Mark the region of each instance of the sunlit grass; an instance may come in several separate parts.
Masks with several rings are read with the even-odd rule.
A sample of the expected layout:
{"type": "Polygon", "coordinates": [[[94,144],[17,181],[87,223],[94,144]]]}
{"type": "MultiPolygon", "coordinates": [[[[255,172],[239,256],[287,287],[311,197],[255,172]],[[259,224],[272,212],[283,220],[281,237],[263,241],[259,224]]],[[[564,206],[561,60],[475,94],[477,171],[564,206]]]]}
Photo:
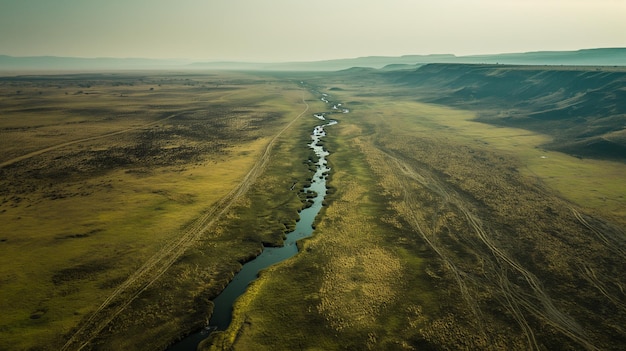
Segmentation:
{"type": "MultiPolygon", "coordinates": [[[[39,329],[43,335],[66,333],[116,286],[102,289],[96,283],[65,286],[55,286],[50,279],[50,274],[68,267],[99,259],[110,266],[89,278],[101,283],[113,279],[122,279],[178,233],[184,225],[200,215],[202,211],[223,196],[242,179],[267,141],[260,139],[240,149],[247,151],[246,155],[192,167],[185,171],[162,170],[140,177],[122,172],[104,178],[112,187],[85,197],[75,197],[40,203],[11,210],[11,216],[4,223],[5,236],[9,243],[20,243],[6,248],[1,258],[2,276],[14,277],[3,285],[3,301],[12,303],[3,306],[3,321],[12,325],[40,308],[48,310],[31,330],[39,329]],[[71,238],[76,235],[86,234],[85,238],[71,238]],[[22,300],[22,305],[13,302],[22,300]]],[[[23,338],[24,326],[17,324],[15,332],[21,344],[23,338]]]]}
{"type": "MultiPolygon", "coordinates": [[[[554,196],[555,191],[569,201],[605,214],[604,206],[587,200],[594,180],[583,175],[603,171],[605,164],[622,171],[622,165],[584,160],[541,149],[540,145],[550,140],[543,135],[512,128],[501,128],[474,122],[475,113],[414,101],[406,96],[396,97],[387,88],[331,83],[327,86],[340,86],[342,90],[333,93],[336,100],[356,102],[350,114],[337,116],[341,123],[330,130],[325,144],[331,152],[330,195],[313,237],[301,243],[302,252],[288,261],[266,270],[236,305],[233,322],[227,331],[214,334],[203,349],[219,350],[223,348],[272,350],[283,349],[464,349],[525,349],[529,340],[516,317],[529,324],[543,344],[572,341],[543,330],[548,316],[534,316],[522,306],[534,300],[534,290],[526,288],[524,277],[502,267],[504,263],[494,256],[496,251],[529,270],[544,283],[555,304],[572,314],[580,314],[582,324],[597,316],[588,309],[570,306],[588,296],[598,298],[593,287],[572,285],[578,278],[580,264],[590,257],[608,255],[605,248],[586,232],[572,215],[570,207],[577,207],[554,196]],[[473,215],[478,219],[481,232],[472,228],[473,215]],[[507,301],[516,305],[522,312],[508,310],[507,301]],[[580,251],[581,242],[594,243],[580,251]]],[[[605,185],[609,189],[618,187],[616,179],[607,179],[605,185]]],[[[613,267],[595,267],[611,271],[613,267]]],[[[619,312],[609,317],[619,319],[619,312]]]]}
{"type": "MultiPolygon", "coordinates": [[[[329,129],[324,145],[331,151],[328,205],[321,210],[314,237],[301,242],[302,252],[283,264],[269,268],[238,302],[230,329],[212,336],[213,348],[272,349],[408,348],[407,340],[428,347],[426,337],[445,345],[461,345],[468,336],[478,344],[487,340],[475,333],[470,306],[467,310],[455,280],[406,218],[416,217],[432,228],[443,252],[476,280],[466,284],[487,311],[497,297],[490,286],[479,284],[485,278],[481,245],[469,245],[461,240],[472,240],[470,228],[452,204],[431,196],[415,178],[406,188],[402,173],[383,148],[406,154],[412,168],[424,167],[442,178],[439,183],[467,193],[465,206],[475,206],[512,226],[528,214],[539,215],[551,203],[527,190],[515,205],[509,201],[517,192],[514,186],[533,187],[537,178],[545,187],[582,206],[625,219],[623,164],[582,159],[540,149],[548,137],[518,129],[496,127],[472,121],[475,113],[393,97],[393,91],[384,86],[356,87],[338,82],[334,98],[346,103],[353,112],[336,116],[341,122],[329,129]],[[511,181],[489,172],[506,169],[515,179],[511,181]],[[471,155],[485,157],[479,163],[472,162],[471,155]],[[407,194],[415,197],[413,207],[408,205],[407,194]]],[[[69,331],[79,325],[112,291],[153,254],[180,235],[184,228],[240,183],[275,134],[304,109],[302,98],[317,99],[291,84],[239,74],[222,78],[207,76],[203,82],[179,81],[175,84],[142,83],[132,87],[91,87],[93,94],[67,96],[61,91],[35,98],[39,104],[56,108],[69,104],[80,112],[43,117],[44,126],[25,135],[7,134],[12,154],[20,154],[19,142],[40,147],[144,125],[171,113],[184,112],[186,117],[212,116],[215,110],[233,111],[220,127],[233,131],[225,140],[227,147],[201,157],[170,165],[124,167],[91,173],[46,186],[21,200],[3,199],[0,270],[2,340],[18,349],[28,347],[58,349],[69,331]],[[122,118],[114,122],[88,118],[80,110],[96,106],[122,118]],[[85,128],[64,128],[65,123],[78,123],[85,128]]],[[[155,349],[202,324],[210,310],[209,300],[215,296],[241,264],[259,250],[262,243],[279,244],[284,233],[295,223],[296,213],[304,205],[299,191],[310,177],[308,135],[318,121],[307,114],[277,139],[265,170],[247,192],[202,237],[103,331],[98,342],[110,349],[155,349]]],[[[553,250],[552,232],[544,235],[542,223],[538,219],[534,228],[508,232],[508,227],[495,227],[517,237],[528,247],[547,245],[543,250],[512,250],[515,257],[548,261],[544,273],[568,269],[566,251],[553,250]]],[[[79,153],[81,148],[105,149],[133,144],[139,130],[74,146],[66,150],[79,153]]],[[[35,128],[34,114],[23,112],[24,121],[0,119],[9,128],[35,128]]],[[[201,142],[173,138],[168,146],[197,145],[201,142]]],[[[328,108],[318,100],[309,102],[311,114],[328,108]]],[[[51,158],[63,156],[63,149],[46,155],[51,158]]],[[[554,222],[556,236],[563,223],[554,222]]]]}
{"type": "Polygon", "coordinates": [[[438,301],[427,288],[422,259],[396,245],[397,234],[378,218],[389,213],[378,194],[380,183],[371,171],[367,158],[361,149],[363,128],[344,117],[343,122],[329,129],[325,145],[334,151],[329,158],[331,178],[328,185],[333,189],[328,197],[330,204],[319,217],[313,237],[302,241],[300,253],[292,259],[267,269],[237,302],[231,325],[227,331],[214,333],[204,347],[217,350],[232,345],[236,349],[305,349],[316,350],[393,344],[406,325],[403,302],[408,294],[421,300],[428,311],[437,310],[438,301]],[[424,289],[409,288],[409,284],[421,285],[424,289]]]}
{"type": "MultiPolygon", "coordinates": [[[[35,167],[88,150],[102,151],[132,146],[141,132],[155,128],[166,131],[171,120],[152,125],[153,121],[172,115],[191,116],[199,121],[223,120],[234,133],[224,142],[225,150],[169,165],[148,166],[137,164],[83,174],[71,168],[68,176],[41,185],[36,179],[25,179],[23,186],[28,187],[32,180],[37,191],[5,196],[1,213],[3,253],[0,257],[0,288],[2,293],[0,325],[2,344],[18,349],[38,348],[58,349],[65,341],[66,334],[79,325],[133,272],[149,258],[179,236],[186,227],[241,182],[278,130],[304,110],[302,90],[285,83],[267,84],[251,76],[225,74],[217,78],[210,76],[193,76],[195,87],[186,81],[159,85],[155,82],[122,87],[104,85],[81,89],[84,94],[65,93],[54,88],[38,87],[22,89],[21,97],[51,111],[43,114],[26,111],[29,106],[19,102],[9,107],[0,122],[8,133],[0,140],[10,146],[4,160],[49,146],[131,128],[128,132],[68,146],[26,160],[28,166],[35,167]],[[77,122],[82,128],[72,128],[77,122]]],[[[292,153],[295,144],[310,132],[304,117],[296,127],[305,134],[290,140],[295,134],[285,135],[274,148],[282,164],[272,168],[270,174],[280,180],[256,190],[263,202],[254,206],[272,208],[288,205],[274,210],[257,225],[276,220],[269,215],[288,211],[293,218],[303,203],[289,189],[294,179],[300,180],[307,171],[301,151],[292,153]],[[282,194],[271,194],[278,188],[287,190],[288,199],[282,194]],[[292,167],[292,162],[301,165],[300,169],[292,167]]],[[[250,246],[238,244],[250,237],[260,246],[261,241],[274,241],[282,235],[282,229],[276,232],[266,224],[257,237],[251,236],[251,229],[226,234],[220,240],[207,245],[208,264],[191,253],[180,262],[196,267],[201,262],[214,267],[213,272],[234,271],[237,260],[249,255],[250,246]]],[[[148,339],[161,347],[181,333],[179,320],[169,315],[169,337],[155,338],[153,333],[164,333],[158,328],[132,336],[110,338],[112,345],[137,345],[148,339]]],[[[194,279],[194,270],[182,264],[173,270],[186,273],[169,279],[180,279],[180,287],[198,288],[188,283],[194,279]]],[[[198,141],[178,137],[170,147],[203,145],[198,141]]],[[[226,275],[219,280],[205,282],[208,291],[219,290],[226,275]]],[[[166,294],[141,299],[156,304],[160,300],[169,301],[166,294]]],[[[126,326],[130,318],[123,313],[118,323],[126,326]]],[[[21,170],[17,162],[1,171],[21,170]]],[[[130,311],[138,324],[143,322],[136,311],[130,311]]],[[[258,222],[258,211],[249,213],[258,222]]],[[[163,311],[144,313],[155,316],[163,311]]],[[[164,286],[155,283],[156,290],[164,286]]],[[[189,318],[182,313],[176,317],[189,318]]]]}
{"type": "Polygon", "coordinates": [[[563,153],[543,149],[541,145],[548,143],[551,139],[547,136],[523,129],[500,127],[472,121],[476,116],[474,112],[418,102],[397,100],[392,102],[376,99],[364,100],[369,102],[367,108],[379,117],[380,123],[384,124],[385,118],[392,118],[396,121],[404,121],[404,130],[413,130],[417,132],[431,130],[430,134],[466,142],[469,145],[495,150],[509,156],[520,165],[519,170],[522,174],[538,178],[547,186],[555,190],[565,198],[580,206],[607,213],[626,222],[626,189],[623,176],[626,172],[626,165],[619,162],[577,158],[563,153]]]}

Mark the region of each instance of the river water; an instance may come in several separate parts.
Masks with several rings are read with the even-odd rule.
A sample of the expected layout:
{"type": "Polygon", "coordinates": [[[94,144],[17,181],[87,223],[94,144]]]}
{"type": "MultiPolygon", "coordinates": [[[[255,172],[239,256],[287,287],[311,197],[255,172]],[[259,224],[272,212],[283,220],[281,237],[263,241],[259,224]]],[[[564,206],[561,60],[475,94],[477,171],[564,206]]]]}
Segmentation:
{"type": "MultiPolygon", "coordinates": [[[[326,158],[329,154],[318,142],[326,135],[325,127],[337,124],[337,121],[324,119],[323,114],[313,116],[326,122],[315,127],[311,135],[312,141],[308,146],[313,150],[318,158],[315,173],[312,177],[310,186],[305,188],[304,192],[312,192],[317,195],[312,199],[312,205],[300,211],[300,217],[294,230],[286,235],[283,247],[264,247],[262,253],[254,259],[246,263],[222,292],[214,300],[214,310],[207,328],[190,335],[170,347],[166,351],[196,351],[198,344],[207,337],[213,330],[225,330],[231,322],[233,305],[236,299],[246,291],[248,285],[257,278],[259,271],[293,256],[298,252],[296,241],[311,236],[313,232],[313,224],[316,216],[322,207],[322,203],[326,195],[326,180],[329,170],[326,158]]],[[[326,99],[327,95],[321,100],[329,104],[326,99]]]]}

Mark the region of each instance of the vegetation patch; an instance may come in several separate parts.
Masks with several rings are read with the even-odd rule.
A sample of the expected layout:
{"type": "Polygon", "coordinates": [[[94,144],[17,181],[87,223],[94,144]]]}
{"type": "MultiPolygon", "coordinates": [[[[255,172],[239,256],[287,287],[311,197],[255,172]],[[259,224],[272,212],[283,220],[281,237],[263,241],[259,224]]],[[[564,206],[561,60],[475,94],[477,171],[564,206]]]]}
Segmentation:
{"type": "Polygon", "coordinates": [[[74,350],[80,348],[154,350],[204,326],[213,308],[212,301],[241,267],[265,246],[280,245],[286,232],[292,230],[310,195],[302,192],[313,172],[309,133],[319,121],[311,115],[329,108],[319,97],[349,105],[350,113],[332,115],[339,121],[323,140],[331,169],[326,200],[315,224],[315,235],[298,243],[301,252],[286,262],[266,269],[236,304],[230,328],[212,334],[201,349],[344,349],[619,350],[626,340],[621,324],[626,318],[623,272],[626,268],[624,225],[623,163],[564,154],[544,145],[568,145],[562,140],[575,130],[587,143],[601,137],[618,144],[622,142],[621,130],[604,128],[597,118],[586,130],[571,128],[561,134],[537,134],[534,128],[572,122],[560,114],[592,101],[605,102],[616,112],[622,107],[616,99],[554,88],[567,79],[597,86],[600,96],[618,79],[619,70],[593,73],[567,68],[551,70],[484,66],[429,66],[423,72],[356,70],[328,73],[109,76],[101,75],[1,79],[0,145],[7,148],[0,160],[0,239],[1,339],[12,349],[74,350]],[[502,101],[514,101],[503,89],[518,87],[510,82],[531,77],[549,93],[544,100],[531,91],[516,91],[528,95],[529,106],[516,105],[506,112],[496,109],[502,101]],[[533,119],[535,127],[512,122],[533,119]]]}
{"type": "Polygon", "coordinates": [[[164,73],[144,76],[122,75],[84,75],[7,78],[0,79],[1,110],[0,129],[3,154],[0,158],[0,215],[2,222],[3,251],[0,273],[2,294],[0,328],[4,346],[14,349],[72,349],[83,341],[99,349],[161,349],[183,334],[201,326],[211,309],[210,303],[244,261],[258,251],[262,243],[280,242],[283,232],[296,221],[297,210],[303,206],[298,187],[291,190],[292,184],[308,177],[306,141],[311,128],[304,117],[272,145],[268,163],[255,175],[263,186],[256,189],[246,215],[215,212],[254,167],[276,133],[298,117],[306,108],[303,91],[289,83],[266,84],[266,79],[248,75],[177,75],[164,73]],[[227,220],[241,216],[246,219],[238,224],[227,220]],[[266,181],[259,177],[263,170],[271,173],[266,181]],[[256,209],[268,209],[262,217],[256,209]]]}
{"type": "MultiPolygon", "coordinates": [[[[343,118],[327,139],[334,191],[312,237],[301,244],[302,252],[285,264],[268,269],[237,304],[232,325],[226,332],[216,334],[204,345],[206,349],[347,349],[572,349],[581,348],[618,349],[625,335],[612,327],[624,319],[622,281],[617,272],[626,265],[622,224],[609,222],[607,208],[597,207],[590,212],[566,200],[551,187],[547,171],[558,172],[557,164],[565,161],[584,169],[576,158],[549,152],[534,148],[546,137],[518,129],[496,128],[471,121],[473,113],[413,101],[392,85],[365,85],[372,75],[362,79],[352,76],[352,86],[342,81],[341,100],[360,100],[359,108],[343,118]],[[536,171],[537,163],[555,157],[554,168],[536,171]],[[614,306],[599,312],[598,306],[614,306]],[[591,213],[603,213],[603,217],[593,217],[591,213]]],[[[328,76],[318,81],[337,87],[336,79],[347,79],[345,71],[339,78],[328,76]]],[[[576,178],[560,171],[562,185],[576,178]]],[[[596,171],[608,164],[622,170],[617,163],[595,163],[596,171]]],[[[589,197],[588,186],[575,190],[589,197]]],[[[574,199],[572,190],[564,194],[574,199]]]]}

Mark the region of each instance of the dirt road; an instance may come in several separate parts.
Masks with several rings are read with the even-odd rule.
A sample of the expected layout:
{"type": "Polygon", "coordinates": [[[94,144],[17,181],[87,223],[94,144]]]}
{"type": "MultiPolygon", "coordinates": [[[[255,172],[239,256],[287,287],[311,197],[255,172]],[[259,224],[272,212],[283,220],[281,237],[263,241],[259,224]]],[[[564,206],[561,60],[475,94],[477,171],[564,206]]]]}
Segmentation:
{"type": "Polygon", "coordinates": [[[66,142],[48,147],[35,151],[29,153],[9,160],[4,162],[0,163],[0,168],[2,168],[23,160],[27,159],[58,149],[72,145],[84,142],[105,138],[129,132],[135,130],[151,126],[160,123],[173,118],[179,114],[174,114],[165,118],[152,122],[142,125],[117,131],[81,139],[66,142]]]}
{"type": "MultiPolygon", "coordinates": [[[[498,291],[498,295],[503,297],[504,306],[519,325],[526,337],[529,350],[539,350],[534,332],[528,319],[531,315],[545,323],[550,325],[588,350],[599,350],[586,336],[580,325],[557,307],[539,279],[504,249],[494,238],[493,233],[483,225],[483,221],[467,203],[462,196],[426,169],[416,169],[398,155],[385,150],[379,150],[389,162],[390,169],[398,170],[394,174],[402,174],[399,178],[404,196],[404,204],[409,211],[406,218],[408,222],[441,259],[452,274],[468,308],[474,315],[476,322],[481,327],[482,313],[478,301],[470,287],[476,284],[471,273],[461,268],[463,264],[438,237],[436,226],[438,214],[428,220],[420,217],[420,203],[412,197],[411,184],[414,182],[427,189],[435,196],[439,209],[446,208],[463,218],[468,231],[465,237],[467,248],[481,259],[484,272],[480,284],[487,284],[498,291]]],[[[579,214],[578,219],[588,225],[579,214]]]]}
{"type": "Polygon", "coordinates": [[[304,110],[274,135],[257,161],[246,175],[238,186],[233,189],[204,213],[201,217],[196,220],[179,236],[150,258],[109,296],[100,305],[80,327],[67,341],[61,350],[81,350],[86,346],[118,315],[135,299],[153,283],[188,249],[208,230],[212,227],[221,216],[229,209],[236,199],[245,194],[265,168],[270,158],[271,153],[277,139],[303,115],[308,111],[309,106],[303,98],[304,110]]]}

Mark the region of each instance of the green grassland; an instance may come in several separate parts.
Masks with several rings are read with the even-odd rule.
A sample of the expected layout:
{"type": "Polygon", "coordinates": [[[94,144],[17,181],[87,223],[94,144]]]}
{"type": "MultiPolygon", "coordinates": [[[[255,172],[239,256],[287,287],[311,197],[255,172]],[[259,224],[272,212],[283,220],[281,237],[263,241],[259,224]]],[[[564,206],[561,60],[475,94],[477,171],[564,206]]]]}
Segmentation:
{"type": "MultiPolygon", "coordinates": [[[[306,93],[291,83],[235,74],[177,75],[159,74],[145,76],[96,74],[63,76],[5,78],[0,83],[1,102],[0,129],[2,136],[0,213],[2,249],[0,275],[1,303],[0,332],[3,346],[13,349],[60,349],[70,336],[144,264],[164,250],[201,216],[240,183],[279,130],[304,110],[306,93]]],[[[260,249],[261,242],[274,243],[281,240],[284,229],[293,223],[302,204],[297,192],[308,175],[306,143],[298,152],[297,143],[308,137],[308,122],[302,118],[274,145],[272,159],[248,196],[256,198],[238,200],[249,212],[242,219],[207,228],[213,231],[202,237],[224,236],[214,242],[197,243],[172,265],[171,272],[138,291],[122,291],[120,301],[132,303],[114,316],[113,326],[97,334],[93,348],[136,347],[143,343],[142,349],[158,349],[197,326],[210,311],[207,301],[216,295],[242,261],[260,249]],[[166,277],[180,281],[179,291],[163,284],[166,277]],[[190,311],[198,306],[201,317],[189,322],[190,311]],[[162,327],[145,330],[146,322],[162,327]],[[208,274],[210,279],[197,285],[193,284],[208,274]],[[290,191],[294,181],[300,186],[290,191]],[[198,265],[208,268],[199,272],[198,265]]]]}
{"type": "Polygon", "coordinates": [[[454,139],[463,144],[476,144],[486,149],[495,150],[508,160],[513,160],[518,166],[518,171],[527,176],[533,176],[566,199],[590,210],[596,211],[622,223],[626,223],[626,189],[623,185],[626,168],[623,162],[574,157],[570,155],[545,149],[543,145],[550,141],[552,137],[523,129],[497,126],[476,122],[477,115],[475,112],[425,103],[410,101],[394,101],[380,103],[381,111],[377,112],[381,119],[397,119],[413,125],[416,130],[433,130],[447,139],[454,139]],[[419,116],[419,123],[415,122],[415,116],[419,116]]]}
{"type": "Polygon", "coordinates": [[[419,87],[411,75],[409,83],[395,79],[403,73],[354,69],[338,73],[280,74],[105,74],[1,78],[0,83],[0,144],[6,152],[0,156],[0,293],[0,341],[10,349],[159,350],[183,335],[206,325],[214,299],[244,262],[260,252],[262,245],[280,245],[283,235],[294,227],[298,212],[307,202],[302,190],[311,176],[309,134],[318,121],[310,115],[329,109],[319,98],[322,92],[352,112],[332,115],[339,121],[323,140],[331,169],[326,205],[318,216],[314,236],[299,243],[299,255],[265,270],[236,304],[232,324],[226,331],[213,333],[200,349],[375,350],[518,350],[619,350],[626,341],[626,298],[622,273],[626,268],[624,162],[575,157],[546,147],[565,134],[540,134],[534,128],[485,121],[485,117],[510,115],[491,100],[449,101],[450,86],[419,87]]]}
{"type": "Polygon", "coordinates": [[[572,157],[540,147],[551,137],[527,130],[477,123],[475,112],[420,102],[405,89],[370,76],[344,72],[308,80],[352,109],[350,114],[338,116],[339,122],[325,139],[332,170],[330,185],[334,190],[312,238],[303,241],[301,253],[283,264],[267,269],[236,304],[233,322],[227,331],[215,333],[201,347],[207,350],[234,349],[328,350],[332,349],[447,350],[469,349],[502,350],[518,349],[549,350],[593,349],[618,350],[626,340],[626,331],[620,326],[626,317],[623,272],[626,265],[623,175],[626,171],[624,163],[572,157]]]}
{"type": "Polygon", "coordinates": [[[438,65],[434,64],[414,70],[388,72],[380,78],[404,85],[404,94],[416,94],[419,100],[438,103],[476,111],[478,120],[493,125],[526,129],[552,137],[542,146],[547,149],[566,153],[576,157],[623,161],[626,150],[623,123],[626,113],[626,68],[622,66],[602,67],[475,65],[438,65]]]}

